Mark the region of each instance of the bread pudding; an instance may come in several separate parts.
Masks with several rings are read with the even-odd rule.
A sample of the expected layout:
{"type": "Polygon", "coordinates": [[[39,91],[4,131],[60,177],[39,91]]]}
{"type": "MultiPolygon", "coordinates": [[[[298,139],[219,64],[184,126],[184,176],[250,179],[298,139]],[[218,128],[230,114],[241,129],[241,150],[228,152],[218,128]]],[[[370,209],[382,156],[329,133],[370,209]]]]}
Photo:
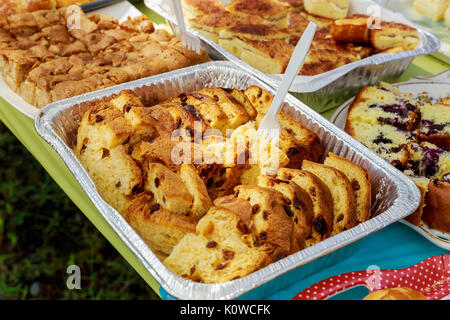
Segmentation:
{"type": "Polygon", "coordinates": [[[413,97],[409,94],[403,93],[384,82],[376,86],[366,87],[357,95],[349,108],[345,129],[351,135],[411,178],[416,184],[421,192],[421,203],[416,211],[406,219],[417,226],[423,221],[431,227],[444,232],[450,232],[449,213],[441,208],[449,207],[448,194],[450,179],[450,151],[449,138],[450,110],[449,97],[444,97],[433,101],[426,97],[413,97]]]}
{"type": "Polygon", "coordinates": [[[87,16],[82,12],[80,7],[74,6],[55,10],[45,10],[9,15],[0,24],[0,65],[3,78],[7,85],[29,103],[39,108],[51,102],[133,80],[208,61],[209,58],[204,50],[199,54],[185,48],[179,39],[162,30],[156,30],[151,20],[143,16],[128,20],[119,24],[118,20],[108,15],[95,13],[87,16]]]}
{"type": "Polygon", "coordinates": [[[358,14],[348,15],[348,0],[335,0],[331,1],[319,0],[298,1],[294,0],[235,0],[225,6],[218,0],[207,0],[208,11],[202,1],[184,0],[184,4],[192,11],[196,12],[194,16],[187,14],[189,24],[196,30],[251,66],[267,74],[277,74],[284,73],[295,46],[310,21],[316,23],[318,27],[311,45],[311,49],[299,73],[300,75],[313,76],[365,58],[376,53],[392,53],[415,49],[419,41],[419,32],[410,26],[394,22],[381,21],[379,25],[372,26],[369,16],[358,14]]]}
{"type": "Polygon", "coordinates": [[[278,115],[282,130],[279,144],[275,146],[257,136],[257,127],[273,100],[272,94],[257,86],[251,86],[244,90],[233,88],[207,88],[184,93],[157,104],[145,105],[141,97],[130,91],[123,91],[118,95],[90,102],[79,125],[74,152],[96,185],[100,196],[121,214],[165,265],[178,275],[189,280],[206,283],[219,283],[243,277],[269,264],[350,228],[371,218],[367,211],[371,205],[369,176],[364,168],[336,155],[330,154],[325,158],[326,165],[318,163],[323,157],[323,148],[316,134],[281,110],[278,115]]]}

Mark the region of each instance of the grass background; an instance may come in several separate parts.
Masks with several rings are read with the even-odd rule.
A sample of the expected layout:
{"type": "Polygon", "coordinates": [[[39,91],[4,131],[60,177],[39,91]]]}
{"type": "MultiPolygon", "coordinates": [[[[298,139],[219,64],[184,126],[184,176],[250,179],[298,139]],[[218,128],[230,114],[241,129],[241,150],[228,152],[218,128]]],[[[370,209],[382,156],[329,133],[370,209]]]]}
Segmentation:
{"type": "Polygon", "coordinates": [[[95,228],[9,130],[0,121],[0,299],[160,299],[145,282],[95,228]],[[66,268],[74,263],[81,268],[81,290],[69,290],[66,286],[67,277],[66,268]]]}

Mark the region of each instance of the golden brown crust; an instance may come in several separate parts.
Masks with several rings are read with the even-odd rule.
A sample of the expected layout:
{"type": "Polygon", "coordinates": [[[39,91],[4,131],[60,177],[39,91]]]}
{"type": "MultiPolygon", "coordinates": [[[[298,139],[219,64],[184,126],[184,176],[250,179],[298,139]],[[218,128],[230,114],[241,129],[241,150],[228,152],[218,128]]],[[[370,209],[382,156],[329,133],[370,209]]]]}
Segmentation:
{"type": "Polygon", "coordinates": [[[252,206],[253,213],[252,220],[253,220],[252,231],[260,242],[266,243],[273,247],[273,251],[271,255],[274,261],[278,260],[288,255],[290,251],[290,247],[293,225],[292,221],[286,213],[283,206],[284,202],[282,194],[274,190],[256,186],[240,185],[235,188],[235,197],[247,200],[252,206]]]}
{"type": "Polygon", "coordinates": [[[333,201],[334,222],[332,235],[335,235],[341,232],[349,229],[357,225],[356,210],[355,212],[356,203],[353,189],[349,180],[343,173],[335,168],[305,160],[303,160],[302,169],[312,173],[318,177],[329,187],[333,201]]]}
{"type": "Polygon", "coordinates": [[[445,232],[450,233],[450,209],[448,205],[448,201],[450,190],[450,185],[444,182],[438,181],[430,181],[427,192],[425,198],[426,205],[425,205],[422,218],[425,223],[431,228],[439,230],[445,232]]]}
{"type": "Polygon", "coordinates": [[[185,234],[195,232],[195,222],[189,217],[173,213],[161,207],[154,203],[152,195],[145,193],[140,193],[133,201],[128,208],[124,217],[131,227],[133,227],[151,249],[156,253],[161,252],[166,255],[170,254],[173,248],[185,234]]]}
{"type": "Polygon", "coordinates": [[[120,23],[109,15],[95,13],[87,17],[78,6],[73,11],[65,7],[58,10],[43,10],[13,14],[4,19],[0,19],[0,57],[3,77],[12,90],[23,94],[26,100],[40,108],[50,102],[97,90],[128,81],[204,62],[210,60],[204,49],[199,54],[185,48],[179,39],[154,29],[153,22],[143,15],[120,23]],[[79,15],[79,26],[75,28],[70,23],[74,13],[79,15]],[[18,57],[21,49],[24,58],[18,57]]]}
{"type": "Polygon", "coordinates": [[[268,0],[235,0],[225,8],[235,15],[242,16],[257,16],[269,20],[277,20],[287,13],[289,7],[283,4],[268,0]]]}
{"type": "Polygon", "coordinates": [[[336,168],[345,174],[349,180],[355,195],[356,205],[356,214],[359,223],[366,221],[370,218],[371,202],[371,187],[369,177],[367,170],[345,158],[336,155],[330,152],[324,162],[323,164],[336,168]]]}
{"type": "Polygon", "coordinates": [[[272,189],[282,193],[284,200],[284,209],[293,222],[293,230],[291,240],[291,247],[290,254],[294,253],[302,249],[306,246],[306,239],[310,237],[313,217],[313,205],[307,193],[293,181],[283,180],[278,179],[267,176],[259,176],[257,179],[258,186],[272,189]]]}
{"type": "Polygon", "coordinates": [[[333,202],[331,194],[327,186],[315,175],[307,171],[294,169],[280,168],[277,175],[277,178],[294,182],[307,192],[313,205],[313,210],[314,216],[311,236],[306,239],[306,245],[309,246],[314,244],[330,236],[333,230],[334,219],[333,218],[333,202]]]}
{"type": "Polygon", "coordinates": [[[339,42],[360,43],[370,43],[369,38],[369,30],[367,27],[367,22],[368,16],[351,16],[343,19],[335,20],[331,26],[331,35],[334,40],[339,42]]]}
{"type": "Polygon", "coordinates": [[[413,289],[405,287],[400,287],[396,288],[392,288],[379,290],[372,292],[366,296],[363,300],[429,300],[423,294],[413,289]]]}

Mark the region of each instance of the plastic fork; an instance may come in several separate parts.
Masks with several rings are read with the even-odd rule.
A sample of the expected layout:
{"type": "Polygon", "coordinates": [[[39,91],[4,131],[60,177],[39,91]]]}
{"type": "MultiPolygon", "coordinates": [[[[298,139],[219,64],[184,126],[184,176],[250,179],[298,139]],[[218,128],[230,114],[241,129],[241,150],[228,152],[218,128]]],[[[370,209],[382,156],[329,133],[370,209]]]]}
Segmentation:
{"type": "Polygon", "coordinates": [[[267,113],[262,120],[260,124],[257,132],[260,137],[270,141],[271,144],[277,146],[280,136],[281,128],[277,118],[277,114],[292,83],[295,77],[298,73],[307,55],[316,30],[317,25],[311,21],[302,35],[295,48],[285,72],[279,86],[271,105],[267,113]]]}
{"type": "Polygon", "coordinates": [[[200,54],[201,47],[200,44],[200,39],[187,33],[186,31],[185,24],[181,2],[180,0],[172,0],[172,5],[176,18],[178,26],[179,32],[181,34],[177,35],[181,38],[183,46],[188,49],[194,51],[198,54],[200,54]]]}

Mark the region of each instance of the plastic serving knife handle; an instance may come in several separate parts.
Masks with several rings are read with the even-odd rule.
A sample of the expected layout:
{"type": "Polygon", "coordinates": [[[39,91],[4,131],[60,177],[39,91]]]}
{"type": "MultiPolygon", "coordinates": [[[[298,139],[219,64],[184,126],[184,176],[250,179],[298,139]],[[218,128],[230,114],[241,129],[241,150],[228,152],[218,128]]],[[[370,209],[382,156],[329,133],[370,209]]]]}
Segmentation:
{"type": "Polygon", "coordinates": [[[276,114],[284,99],[294,79],[297,75],[307,55],[310,48],[311,43],[314,37],[317,26],[314,22],[310,22],[307,27],[305,31],[302,35],[295,48],[285,72],[280,83],[279,87],[273,100],[272,105],[277,106],[276,110],[271,107],[269,110],[269,112],[276,114]]]}

